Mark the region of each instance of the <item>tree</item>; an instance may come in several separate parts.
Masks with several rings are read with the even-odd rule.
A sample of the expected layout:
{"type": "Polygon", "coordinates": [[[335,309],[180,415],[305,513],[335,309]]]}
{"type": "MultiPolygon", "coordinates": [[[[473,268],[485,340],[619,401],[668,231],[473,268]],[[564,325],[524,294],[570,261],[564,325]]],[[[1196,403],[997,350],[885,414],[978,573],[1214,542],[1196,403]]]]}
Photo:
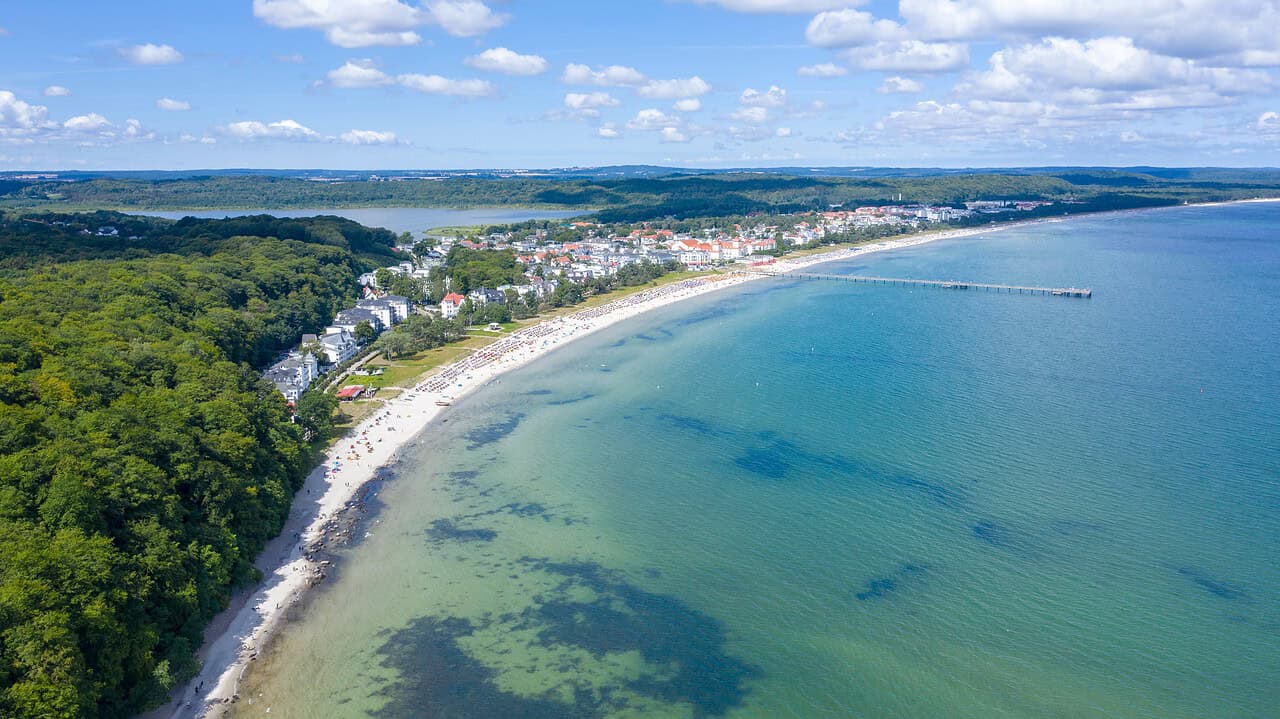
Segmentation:
{"type": "Polygon", "coordinates": [[[371,324],[368,320],[362,320],[355,326],[353,334],[356,339],[359,343],[364,344],[374,339],[378,334],[371,324]]]}
{"type": "Polygon", "coordinates": [[[339,405],[337,398],[325,392],[317,387],[302,394],[298,399],[294,415],[297,421],[307,432],[312,441],[321,441],[329,438],[332,434],[334,426],[334,414],[339,405]]]}
{"type": "Polygon", "coordinates": [[[323,344],[317,341],[301,344],[300,351],[304,356],[308,354],[314,356],[319,364],[324,365],[329,363],[328,353],[323,344]]]}
{"type": "Polygon", "coordinates": [[[378,338],[373,345],[377,352],[387,360],[391,360],[414,353],[414,342],[412,336],[398,328],[397,330],[385,333],[378,338]]]}

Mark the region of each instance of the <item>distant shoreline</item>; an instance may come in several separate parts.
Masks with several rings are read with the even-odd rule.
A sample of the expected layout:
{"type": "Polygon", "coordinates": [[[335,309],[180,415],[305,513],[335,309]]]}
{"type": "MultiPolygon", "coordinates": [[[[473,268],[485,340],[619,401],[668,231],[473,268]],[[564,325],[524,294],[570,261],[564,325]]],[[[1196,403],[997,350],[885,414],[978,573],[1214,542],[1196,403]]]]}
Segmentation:
{"type": "MultiPolygon", "coordinates": [[[[323,462],[310,473],[302,490],[297,494],[284,530],[261,553],[256,563],[265,578],[259,585],[239,593],[208,627],[199,655],[204,667],[195,678],[171,694],[177,699],[142,716],[148,719],[172,719],[224,715],[244,673],[285,624],[288,611],[297,607],[330,566],[320,556],[349,512],[360,506],[360,491],[396,461],[403,447],[449,409],[441,403],[452,403],[503,374],[523,366],[579,338],[657,308],[767,277],[733,270],[645,290],[602,305],[526,327],[460,361],[439,368],[356,427],[325,454],[323,462]],[[360,450],[359,459],[351,460],[355,439],[368,434],[372,450],[360,450]],[[192,689],[207,685],[212,688],[196,697],[192,689]]],[[[778,261],[769,265],[770,272],[784,274],[821,264],[941,241],[1081,218],[1135,213],[1184,207],[1279,202],[1280,198],[1257,199],[1130,209],[1031,219],[969,228],[922,233],[778,261]]]]}

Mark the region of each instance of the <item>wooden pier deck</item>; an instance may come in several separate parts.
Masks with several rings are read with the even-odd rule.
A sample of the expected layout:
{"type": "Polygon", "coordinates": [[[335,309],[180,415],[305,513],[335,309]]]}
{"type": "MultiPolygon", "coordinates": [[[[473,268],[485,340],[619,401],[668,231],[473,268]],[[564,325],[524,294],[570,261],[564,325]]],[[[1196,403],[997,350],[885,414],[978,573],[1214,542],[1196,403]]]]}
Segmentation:
{"type": "Polygon", "coordinates": [[[1092,298],[1092,290],[1087,288],[1061,288],[1011,285],[950,280],[930,280],[903,278],[794,272],[758,272],[752,273],[772,277],[837,281],[860,283],[961,290],[973,289],[1014,294],[1027,294],[1079,298],[1092,298]]]}

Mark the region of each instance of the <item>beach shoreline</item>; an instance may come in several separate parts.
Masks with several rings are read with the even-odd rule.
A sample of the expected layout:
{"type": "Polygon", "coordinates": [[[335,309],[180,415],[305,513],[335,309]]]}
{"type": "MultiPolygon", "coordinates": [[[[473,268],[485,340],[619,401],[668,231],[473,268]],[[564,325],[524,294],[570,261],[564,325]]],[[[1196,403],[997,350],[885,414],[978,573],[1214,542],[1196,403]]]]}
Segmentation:
{"type": "MultiPolygon", "coordinates": [[[[829,262],[853,259],[864,255],[1070,219],[1171,208],[1141,208],[1132,210],[1055,217],[919,234],[774,262],[766,266],[769,275],[740,270],[694,278],[640,291],[614,301],[521,329],[459,361],[441,368],[386,404],[327,452],[296,495],[284,530],[261,553],[256,563],[264,578],[257,585],[237,593],[230,606],[209,624],[199,656],[204,665],[196,677],[174,693],[172,702],[143,716],[149,719],[222,716],[236,699],[242,676],[316,584],[324,581],[329,561],[323,555],[350,511],[361,506],[361,493],[397,460],[400,449],[448,411],[448,405],[509,371],[522,367],[573,341],[645,312],[716,291],[829,262]]],[[[1277,200],[1246,200],[1229,203],[1204,203],[1213,205],[1277,200]]]]}

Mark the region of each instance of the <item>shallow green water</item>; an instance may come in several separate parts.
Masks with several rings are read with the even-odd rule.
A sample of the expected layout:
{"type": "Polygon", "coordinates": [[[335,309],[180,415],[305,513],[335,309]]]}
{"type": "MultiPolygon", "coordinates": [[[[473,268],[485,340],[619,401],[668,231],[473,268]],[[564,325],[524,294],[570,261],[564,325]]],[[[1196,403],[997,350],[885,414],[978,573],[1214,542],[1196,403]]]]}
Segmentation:
{"type": "Polygon", "coordinates": [[[770,280],[655,312],[589,337],[472,395],[410,447],[339,573],[252,676],[240,715],[363,717],[1280,717],[1280,454],[1280,206],[1173,209],[1020,229],[824,267],[833,272],[1093,287],[1093,300],[770,280]]]}

